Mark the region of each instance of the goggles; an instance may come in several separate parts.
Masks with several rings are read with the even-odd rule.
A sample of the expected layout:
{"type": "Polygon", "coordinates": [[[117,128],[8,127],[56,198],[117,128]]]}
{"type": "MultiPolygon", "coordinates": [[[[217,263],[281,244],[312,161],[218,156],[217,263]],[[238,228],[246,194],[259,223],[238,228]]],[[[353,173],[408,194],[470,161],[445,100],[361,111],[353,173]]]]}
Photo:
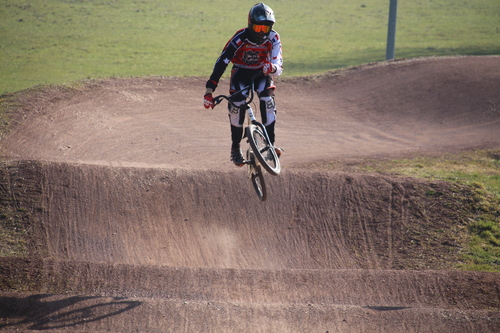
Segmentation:
{"type": "Polygon", "coordinates": [[[270,32],[271,30],[271,26],[266,25],[262,25],[254,24],[252,27],[253,30],[257,33],[262,33],[266,34],[270,32]]]}

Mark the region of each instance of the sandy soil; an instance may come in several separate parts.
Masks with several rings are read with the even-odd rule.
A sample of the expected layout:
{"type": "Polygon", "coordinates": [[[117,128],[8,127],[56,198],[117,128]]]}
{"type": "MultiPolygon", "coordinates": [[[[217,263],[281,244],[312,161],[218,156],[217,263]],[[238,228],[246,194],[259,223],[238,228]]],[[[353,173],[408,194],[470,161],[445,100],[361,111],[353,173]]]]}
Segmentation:
{"type": "MultiPolygon", "coordinates": [[[[201,104],[205,78],[140,78],[93,81],[76,88],[49,87],[22,94],[8,133],[0,142],[5,164],[1,169],[1,197],[10,198],[24,214],[29,230],[29,254],[23,258],[1,258],[0,327],[4,330],[170,332],[500,332],[500,274],[454,271],[463,241],[460,235],[467,221],[461,221],[461,209],[467,209],[467,201],[459,202],[452,184],[322,169],[322,164],[353,164],[361,158],[385,159],[428,154],[435,155],[467,149],[500,147],[500,56],[415,59],[365,65],[314,77],[280,78],[277,83],[278,126],[276,144],[285,149],[280,177],[267,176],[268,201],[260,203],[243,171],[229,162],[229,127],[225,106],[206,111],[201,104]],[[436,231],[446,229],[456,230],[456,238],[436,231]],[[439,198],[426,196],[430,189],[440,194],[439,198]]],[[[226,93],[226,81],[217,92],[226,93]]]]}

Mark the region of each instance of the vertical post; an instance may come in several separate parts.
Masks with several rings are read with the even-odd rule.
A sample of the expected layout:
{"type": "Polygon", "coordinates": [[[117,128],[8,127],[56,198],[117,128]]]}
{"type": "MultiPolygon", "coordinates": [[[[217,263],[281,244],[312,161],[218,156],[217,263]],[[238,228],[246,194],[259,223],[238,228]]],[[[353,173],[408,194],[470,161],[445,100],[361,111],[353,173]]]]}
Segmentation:
{"type": "Polygon", "coordinates": [[[396,30],[397,8],[397,0],[390,0],[389,14],[388,25],[387,46],[386,51],[386,60],[390,60],[394,59],[395,55],[395,44],[396,30]]]}

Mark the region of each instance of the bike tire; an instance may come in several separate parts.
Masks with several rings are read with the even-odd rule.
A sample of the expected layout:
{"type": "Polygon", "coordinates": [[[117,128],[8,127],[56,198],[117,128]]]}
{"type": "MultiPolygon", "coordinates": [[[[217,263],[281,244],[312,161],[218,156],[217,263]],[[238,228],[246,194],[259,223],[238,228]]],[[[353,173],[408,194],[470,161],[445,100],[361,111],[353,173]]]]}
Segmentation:
{"type": "Polygon", "coordinates": [[[261,201],[266,201],[267,197],[266,185],[265,182],[263,172],[259,163],[258,165],[255,160],[255,156],[249,148],[247,151],[247,159],[250,163],[248,165],[249,177],[255,190],[257,195],[261,201]]]}
{"type": "Polygon", "coordinates": [[[267,171],[272,175],[276,176],[280,174],[281,169],[280,162],[273,145],[268,141],[267,136],[263,131],[262,127],[252,124],[247,127],[247,135],[248,141],[252,149],[255,156],[260,163],[264,168],[267,171]]]}
{"type": "Polygon", "coordinates": [[[255,168],[254,172],[252,173],[251,180],[255,190],[258,196],[261,201],[266,201],[267,197],[267,192],[263,174],[259,164],[255,168]]]}

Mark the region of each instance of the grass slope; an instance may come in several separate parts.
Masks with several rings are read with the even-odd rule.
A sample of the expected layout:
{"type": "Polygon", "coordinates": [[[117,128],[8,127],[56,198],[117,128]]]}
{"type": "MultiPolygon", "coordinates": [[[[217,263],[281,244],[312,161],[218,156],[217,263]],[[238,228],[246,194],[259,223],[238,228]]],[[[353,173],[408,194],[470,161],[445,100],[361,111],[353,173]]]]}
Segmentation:
{"type": "MultiPolygon", "coordinates": [[[[471,208],[461,219],[469,221],[468,226],[469,239],[468,245],[463,251],[461,268],[468,270],[493,271],[500,272],[500,149],[467,151],[456,154],[448,154],[440,156],[422,156],[409,159],[382,161],[378,160],[367,160],[355,166],[348,166],[349,171],[362,172],[371,172],[395,175],[407,176],[424,179],[431,181],[440,180],[451,182],[460,188],[469,188],[463,193],[468,193],[471,208]]],[[[325,165],[327,169],[337,170],[344,167],[333,162],[325,165]]],[[[441,194],[431,191],[427,191],[426,196],[438,198],[441,194]]],[[[463,192],[457,191],[457,202],[459,202],[458,194],[463,192]]],[[[457,206],[457,211],[462,208],[457,206]]],[[[454,232],[450,230],[446,232],[454,232]]]]}

